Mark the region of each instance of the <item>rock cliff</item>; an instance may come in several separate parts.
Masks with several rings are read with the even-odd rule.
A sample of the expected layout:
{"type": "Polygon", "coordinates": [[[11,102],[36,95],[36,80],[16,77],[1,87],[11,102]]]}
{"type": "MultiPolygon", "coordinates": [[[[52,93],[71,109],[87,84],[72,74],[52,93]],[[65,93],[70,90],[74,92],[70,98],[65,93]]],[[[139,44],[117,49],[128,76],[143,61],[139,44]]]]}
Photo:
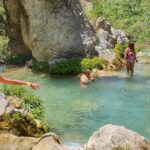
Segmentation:
{"type": "Polygon", "coordinates": [[[113,27],[112,26],[105,18],[98,18],[97,22],[96,20],[95,28],[97,32],[97,36],[99,40],[99,45],[96,46],[96,49],[99,54],[99,55],[108,60],[112,60],[116,57],[112,49],[114,48],[116,44],[125,44],[129,42],[129,40],[125,33],[124,32],[124,31],[116,29],[113,27]]]}
{"type": "Polygon", "coordinates": [[[96,55],[95,49],[94,47],[97,42],[97,38],[96,38],[94,29],[90,24],[84,13],[80,4],[79,0],[19,0],[4,0],[4,6],[6,11],[7,21],[7,33],[10,39],[9,46],[10,50],[23,55],[31,55],[39,61],[48,61],[53,59],[62,58],[74,57],[90,55],[96,55]]]}

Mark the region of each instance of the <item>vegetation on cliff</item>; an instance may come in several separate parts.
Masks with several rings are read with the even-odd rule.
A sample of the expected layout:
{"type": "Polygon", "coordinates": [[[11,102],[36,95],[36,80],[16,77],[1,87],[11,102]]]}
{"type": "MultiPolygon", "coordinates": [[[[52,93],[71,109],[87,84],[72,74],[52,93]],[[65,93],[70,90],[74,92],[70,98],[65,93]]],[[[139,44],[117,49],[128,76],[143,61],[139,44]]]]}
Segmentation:
{"type": "Polygon", "coordinates": [[[149,10],[150,6],[150,0],[136,0],[132,1],[128,0],[124,1],[125,0],[106,0],[108,1],[100,0],[89,0],[91,1],[93,5],[93,9],[91,10],[87,9],[86,5],[85,7],[85,11],[90,20],[95,19],[99,17],[104,17],[114,26],[119,29],[121,29],[125,31],[128,35],[128,37],[137,43],[141,44],[144,43],[148,45],[150,37],[150,27],[149,29],[150,23],[150,14],[149,10]]]}

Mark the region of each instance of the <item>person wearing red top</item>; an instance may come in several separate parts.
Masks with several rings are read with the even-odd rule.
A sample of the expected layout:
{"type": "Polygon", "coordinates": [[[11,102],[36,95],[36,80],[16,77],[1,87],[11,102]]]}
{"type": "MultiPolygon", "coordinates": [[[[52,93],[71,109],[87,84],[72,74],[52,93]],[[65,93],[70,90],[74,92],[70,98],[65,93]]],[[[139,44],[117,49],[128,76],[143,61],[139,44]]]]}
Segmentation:
{"type": "Polygon", "coordinates": [[[138,62],[138,59],[137,61],[134,45],[135,47],[134,43],[129,43],[128,46],[128,48],[126,48],[124,53],[124,57],[126,64],[126,68],[128,76],[130,72],[131,76],[133,76],[134,71],[134,67],[135,61],[138,62]]]}

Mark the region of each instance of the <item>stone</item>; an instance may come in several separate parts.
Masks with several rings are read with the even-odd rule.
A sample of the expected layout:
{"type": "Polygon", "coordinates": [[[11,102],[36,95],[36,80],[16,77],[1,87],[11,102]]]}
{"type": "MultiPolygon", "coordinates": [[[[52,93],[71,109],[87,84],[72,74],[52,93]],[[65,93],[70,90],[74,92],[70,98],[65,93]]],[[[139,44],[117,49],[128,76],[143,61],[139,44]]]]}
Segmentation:
{"type": "Polygon", "coordinates": [[[0,92],[0,115],[1,117],[4,113],[8,105],[8,102],[6,97],[5,94],[4,94],[0,92]]]}
{"type": "Polygon", "coordinates": [[[33,120],[35,121],[36,127],[36,128],[41,129],[43,129],[43,125],[41,121],[38,119],[33,120]]]}
{"type": "Polygon", "coordinates": [[[107,22],[105,18],[98,18],[96,24],[96,30],[99,30],[100,28],[104,30],[109,32],[110,34],[111,32],[111,24],[107,22]]]}
{"type": "Polygon", "coordinates": [[[146,55],[144,52],[140,51],[138,52],[137,52],[136,56],[139,57],[147,56],[146,55]]]}
{"type": "Polygon", "coordinates": [[[10,40],[9,45],[9,49],[14,52],[23,55],[31,55],[40,62],[46,62],[50,61],[54,59],[75,57],[94,56],[98,54],[95,50],[95,46],[98,40],[96,36],[94,28],[92,27],[84,13],[79,0],[44,0],[46,1],[40,0],[4,0],[4,4],[6,12],[7,20],[8,24],[7,25],[7,32],[10,40]]]}
{"type": "Polygon", "coordinates": [[[49,133],[45,134],[39,141],[38,144],[33,147],[32,150],[68,150],[68,148],[64,147],[63,146],[59,144],[58,139],[59,139],[55,133],[49,133]]]}
{"type": "Polygon", "coordinates": [[[133,131],[129,130],[122,126],[118,126],[109,124],[100,128],[95,132],[93,134],[90,138],[86,146],[86,150],[118,150],[120,147],[120,149],[135,150],[149,150],[150,148],[150,144],[145,138],[141,136],[137,133],[133,131]]]}
{"type": "Polygon", "coordinates": [[[104,18],[98,18],[97,22],[96,20],[96,25],[95,27],[97,32],[97,36],[99,40],[99,44],[95,47],[96,51],[98,52],[100,57],[102,57],[107,60],[111,61],[116,58],[114,51],[113,53],[113,48],[114,48],[116,44],[124,44],[129,42],[129,40],[123,31],[121,30],[114,29],[108,21],[104,18]]]}
{"type": "Polygon", "coordinates": [[[7,98],[9,105],[10,105],[16,108],[20,108],[21,106],[21,101],[18,97],[12,96],[7,96],[7,98]]]}
{"type": "Polygon", "coordinates": [[[116,40],[118,44],[124,44],[129,42],[129,40],[124,31],[115,29],[112,27],[111,26],[111,31],[113,36],[116,40]]]}
{"type": "Polygon", "coordinates": [[[0,150],[31,150],[33,146],[37,144],[39,140],[39,138],[27,137],[18,137],[12,134],[7,133],[3,134],[5,133],[1,134],[0,135],[0,150]]]}

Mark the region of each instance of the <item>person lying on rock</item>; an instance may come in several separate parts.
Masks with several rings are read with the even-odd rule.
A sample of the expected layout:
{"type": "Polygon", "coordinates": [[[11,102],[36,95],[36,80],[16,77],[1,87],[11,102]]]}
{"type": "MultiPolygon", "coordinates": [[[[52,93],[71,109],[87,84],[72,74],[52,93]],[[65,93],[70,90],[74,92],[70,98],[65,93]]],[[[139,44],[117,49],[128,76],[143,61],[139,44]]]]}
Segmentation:
{"type": "Polygon", "coordinates": [[[29,86],[33,89],[36,90],[40,88],[40,84],[28,82],[23,81],[19,80],[13,80],[5,78],[1,76],[0,77],[0,83],[6,84],[19,85],[25,85],[29,86]]]}
{"type": "Polygon", "coordinates": [[[137,57],[136,59],[136,54],[134,46],[134,42],[133,44],[132,42],[128,44],[128,48],[126,48],[124,53],[124,57],[126,64],[126,68],[128,76],[130,72],[131,76],[133,76],[134,71],[134,67],[135,61],[138,62],[137,57]]]}
{"type": "Polygon", "coordinates": [[[81,75],[80,80],[80,84],[81,86],[85,86],[86,85],[92,81],[95,81],[95,77],[92,77],[91,75],[92,71],[91,71],[87,69],[87,70],[84,71],[81,75]]]}

